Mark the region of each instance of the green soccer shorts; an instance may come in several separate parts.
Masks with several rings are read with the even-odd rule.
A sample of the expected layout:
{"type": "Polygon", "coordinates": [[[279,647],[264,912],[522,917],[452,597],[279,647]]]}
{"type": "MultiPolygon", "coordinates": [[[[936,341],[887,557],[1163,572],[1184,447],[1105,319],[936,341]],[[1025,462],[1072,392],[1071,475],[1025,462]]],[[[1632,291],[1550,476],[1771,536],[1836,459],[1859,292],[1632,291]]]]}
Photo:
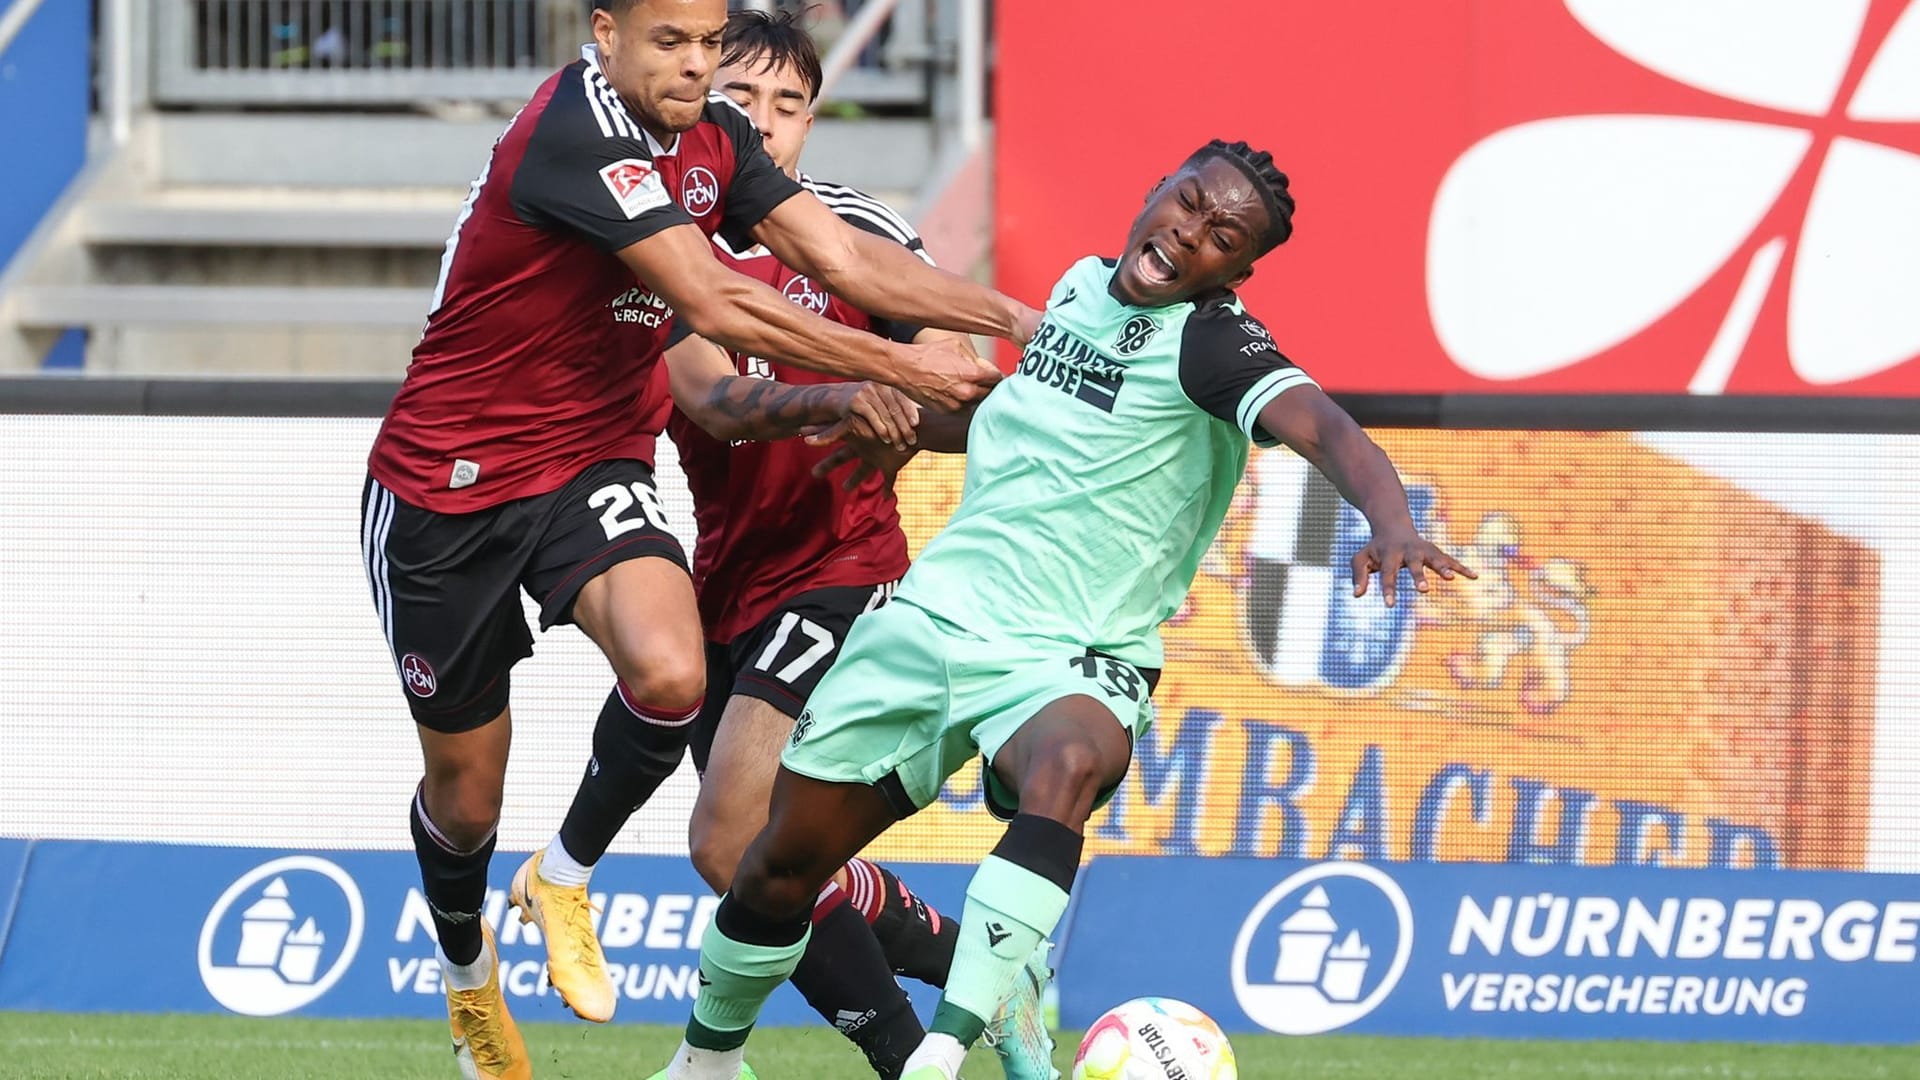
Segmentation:
{"type": "MultiPolygon", "coordinates": [[[[937,618],[906,600],[897,599],[855,621],[832,668],[817,686],[795,726],[781,762],[792,771],[821,781],[875,785],[888,792],[903,817],[933,802],[946,779],[978,754],[989,763],[1016,732],[1045,706],[1068,696],[1084,695],[1102,703],[1136,742],[1152,723],[1151,691],[1158,674],[1110,657],[1049,643],[980,636],[937,618]]],[[[1005,818],[1018,804],[988,769],[988,806],[1005,818]]]]}

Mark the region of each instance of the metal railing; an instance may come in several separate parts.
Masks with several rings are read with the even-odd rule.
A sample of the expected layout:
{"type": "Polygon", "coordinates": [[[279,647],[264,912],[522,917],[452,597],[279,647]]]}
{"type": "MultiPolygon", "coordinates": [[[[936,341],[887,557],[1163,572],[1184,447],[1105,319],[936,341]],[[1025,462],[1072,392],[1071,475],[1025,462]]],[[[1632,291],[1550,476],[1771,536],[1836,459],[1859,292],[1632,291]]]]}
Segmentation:
{"type": "Polygon", "coordinates": [[[15,0],[11,5],[0,10],[0,53],[4,53],[23,29],[36,11],[41,6],[42,0],[15,0]]]}
{"type": "Polygon", "coordinates": [[[586,5],[567,0],[155,0],[155,100],[162,104],[383,105],[432,100],[508,100],[525,97],[538,82],[569,57],[586,34],[586,5]]]}
{"type": "MultiPolygon", "coordinates": [[[[590,35],[587,0],[141,0],[149,5],[154,46],[151,100],[160,106],[406,106],[429,101],[518,102],[555,68],[569,62],[590,35]]],[[[895,4],[884,45],[871,45],[836,87],[836,99],[874,105],[923,106],[929,97],[926,67],[932,58],[926,0],[895,4]]],[[[864,22],[871,31],[881,22],[869,16],[864,22]]]]}
{"type": "Polygon", "coordinates": [[[826,98],[835,91],[843,78],[859,64],[884,27],[888,26],[900,0],[867,0],[855,16],[851,19],[823,58],[821,82],[817,93],[826,98]]]}

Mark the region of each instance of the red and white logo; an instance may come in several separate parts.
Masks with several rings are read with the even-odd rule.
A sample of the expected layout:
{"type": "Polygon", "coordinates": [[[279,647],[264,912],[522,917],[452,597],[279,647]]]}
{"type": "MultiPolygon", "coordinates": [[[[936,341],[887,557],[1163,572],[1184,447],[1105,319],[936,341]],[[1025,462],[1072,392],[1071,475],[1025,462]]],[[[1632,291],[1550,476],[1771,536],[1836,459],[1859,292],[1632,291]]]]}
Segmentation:
{"type": "Polygon", "coordinates": [[[1462,370],[1488,380],[1525,380],[1561,370],[1662,329],[1683,306],[1703,327],[1704,351],[1678,354],[1690,392],[1719,393],[1749,364],[1777,356],[1807,386],[1833,386],[1873,376],[1920,356],[1920,36],[1920,2],[1899,9],[1887,0],[1564,0],[1583,30],[1641,67],[1704,94],[1695,115],[1630,112],[1553,116],[1498,130],[1460,155],[1439,185],[1429,224],[1426,283],[1434,333],[1462,370]]]}
{"type": "MultiPolygon", "coordinates": [[[[1288,62],[1289,91],[1315,101],[1311,122],[1245,92],[1245,72],[1271,64],[1270,43],[1256,34],[1222,37],[1180,94],[1064,126],[1046,112],[1009,110],[995,127],[996,284],[1013,295],[1047,295],[1066,266],[1113,243],[1116,224],[1133,219],[1147,186],[1192,149],[1191,101],[1208,100],[1209,125],[1270,151],[1293,178],[1300,213],[1289,245],[1265,260],[1241,294],[1291,356],[1366,356],[1319,372],[1337,390],[1412,393],[1672,393],[1920,395],[1920,0],[1434,0],[1393,6],[1394,19],[1380,20],[1377,5],[1317,0],[1286,6],[1294,38],[1348,42],[1352,48],[1301,51],[1288,62]],[[1056,178],[1090,159],[1105,165],[1063,201],[1056,178]]],[[[1004,5],[996,27],[998,79],[1019,100],[1076,91],[1054,44],[1063,34],[1117,66],[1152,63],[1151,46],[1124,21],[1102,20],[1102,0],[1004,5]]],[[[1208,13],[1225,21],[1270,19],[1271,0],[1209,0],[1208,13]]]]}
{"type": "Polygon", "coordinates": [[[719,186],[715,175],[704,166],[696,166],[685,174],[682,180],[681,201],[684,208],[695,217],[703,216],[713,211],[719,203],[719,186]]]}
{"type": "Polygon", "coordinates": [[[402,659],[400,667],[402,679],[406,689],[416,697],[425,698],[432,697],[437,689],[437,677],[429,664],[416,653],[408,653],[402,659]]]}
{"type": "Polygon", "coordinates": [[[650,162],[629,158],[612,163],[600,169],[598,174],[627,219],[637,218],[640,214],[669,204],[670,198],[661,180],[650,162]]]}
{"type": "Polygon", "coordinates": [[[795,304],[816,314],[824,315],[829,306],[829,295],[815,286],[806,276],[796,276],[785,286],[784,295],[795,304]]]}

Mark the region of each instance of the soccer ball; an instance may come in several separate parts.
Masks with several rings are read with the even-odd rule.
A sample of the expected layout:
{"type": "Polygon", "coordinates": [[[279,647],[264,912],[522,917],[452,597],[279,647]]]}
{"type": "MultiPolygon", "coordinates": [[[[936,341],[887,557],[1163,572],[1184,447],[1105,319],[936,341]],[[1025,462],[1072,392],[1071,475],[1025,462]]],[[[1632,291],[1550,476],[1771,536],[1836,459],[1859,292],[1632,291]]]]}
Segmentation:
{"type": "Polygon", "coordinates": [[[1168,998],[1148,997],[1125,1002],[1100,1017],[1088,1030],[1075,1057],[1071,1080],[1237,1080],[1237,1067],[1232,1047],[1218,1025],[1202,1011],[1188,1004],[1168,998]]]}

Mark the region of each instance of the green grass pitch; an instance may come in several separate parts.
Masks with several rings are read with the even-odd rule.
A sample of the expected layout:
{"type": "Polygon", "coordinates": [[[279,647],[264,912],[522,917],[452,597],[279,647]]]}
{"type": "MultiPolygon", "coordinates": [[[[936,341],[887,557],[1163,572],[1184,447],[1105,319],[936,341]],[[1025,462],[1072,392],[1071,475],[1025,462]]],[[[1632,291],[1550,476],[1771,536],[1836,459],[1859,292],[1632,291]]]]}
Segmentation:
{"type": "MultiPolygon", "coordinates": [[[[452,1080],[458,1075],[447,1049],[445,1025],[415,1021],[259,1020],[218,1016],[92,1016],[0,1012],[0,1076],[13,1080],[335,1080],[346,1076],[374,1080],[452,1080]]],[[[1834,1047],[1604,1042],[1510,1042],[1343,1037],[1294,1038],[1243,1036],[1234,1039],[1243,1076],[1249,1080],[1557,1078],[1772,1080],[1920,1080],[1920,1047],[1834,1047]]],[[[539,1080],[642,1080],[660,1066],[677,1042],[677,1031],[660,1027],[537,1023],[524,1026],[539,1080]]],[[[762,1031],[750,1045],[750,1058],[763,1080],[860,1079],[871,1075],[843,1039],[824,1029],[762,1031]]],[[[1001,1073],[985,1052],[975,1053],[967,1077],[995,1080],[1001,1073]]],[[[1064,1071],[1071,1057],[1073,1040],[1063,1035],[1059,1061],[1064,1071]]]]}

